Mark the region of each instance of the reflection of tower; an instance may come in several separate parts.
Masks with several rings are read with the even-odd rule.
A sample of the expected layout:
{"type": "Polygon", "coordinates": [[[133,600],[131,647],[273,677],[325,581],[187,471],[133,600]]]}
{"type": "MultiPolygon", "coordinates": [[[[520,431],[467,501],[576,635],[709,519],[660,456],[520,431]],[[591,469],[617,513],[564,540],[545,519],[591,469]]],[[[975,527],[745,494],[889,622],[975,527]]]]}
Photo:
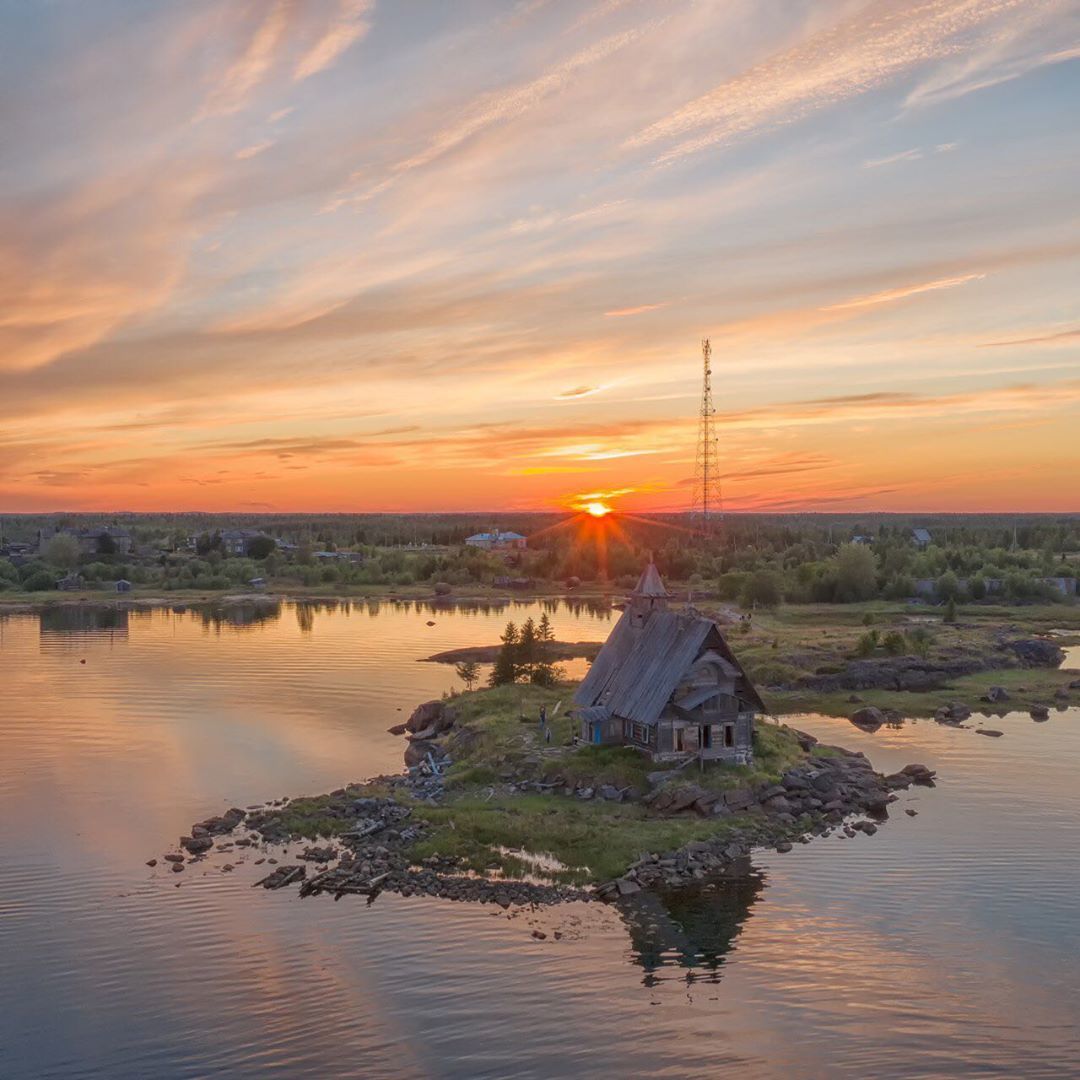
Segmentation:
{"type": "Polygon", "coordinates": [[[708,338],[702,341],[703,371],[703,386],[700,411],[694,482],[691,510],[694,525],[704,533],[712,532],[722,517],[722,505],[717,440],[714,423],[715,408],[712,401],[711,378],[711,347],[708,338]]]}

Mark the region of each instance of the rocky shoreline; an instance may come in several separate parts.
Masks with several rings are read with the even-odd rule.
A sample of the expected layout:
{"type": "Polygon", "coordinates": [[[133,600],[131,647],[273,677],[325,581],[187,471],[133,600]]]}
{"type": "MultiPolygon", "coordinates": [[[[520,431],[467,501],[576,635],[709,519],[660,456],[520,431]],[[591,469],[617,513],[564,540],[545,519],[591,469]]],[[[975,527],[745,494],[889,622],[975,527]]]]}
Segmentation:
{"type": "MultiPolygon", "coordinates": [[[[915,763],[892,775],[877,773],[863,754],[835,747],[821,747],[812,735],[796,733],[807,758],[783,773],[778,782],[733,788],[719,793],[685,781],[678,769],[650,773],[648,792],[580,781],[574,784],[519,775],[505,776],[498,787],[503,795],[541,794],[554,799],[640,803],[650,816],[715,821],[716,835],[669,850],[644,852],[621,876],[586,887],[532,877],[512,878],[498,875],[496,860],[484,873],[469,869],[465,860],[448,854],[414,859],[411,848],[431,834],[433,826],[423,818],[423,809],[446,804],[445,783],[441,769],[424,762],[401,775],[385,776],[334,791],[318,800],[319,825],[332,839],[305,845],[294,861],[259,858],[274,869],[254,884],[272,890],[297,884],[301,895],[365,895],[370,903],[382,892],[496,904],[502,908],[596,900],[614,902],[645,889],[672,889],[746,877],[753,850],[768,849],[783,853],[818,836],[873,834],[887,819],[898,792],[914,785],[934,786],[934,772],[915,763]]],[[[286,851],[306,836],[292,815],[302,800],[283,799],[262,807],[239,808],[195,824],[179,844],[188,855],[166,854],[176,873],[214,849],[228,851],[243,847],[286,851]]],[[[432,726],[433,702],[414,712],[414,725],[432,726]]]]}

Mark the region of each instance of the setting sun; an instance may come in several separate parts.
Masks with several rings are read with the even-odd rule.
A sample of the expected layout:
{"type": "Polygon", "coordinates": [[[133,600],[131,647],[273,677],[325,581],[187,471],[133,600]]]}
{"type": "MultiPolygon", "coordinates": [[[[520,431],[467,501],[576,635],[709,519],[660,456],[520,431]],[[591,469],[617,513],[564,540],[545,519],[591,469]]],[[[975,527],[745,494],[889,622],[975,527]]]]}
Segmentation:
{"type": "Polygon", "coordinates": [[[585,512],[594,517],[598,518],[603,517],[612,512],[612,508],[599,501],[594,501],[585,504],[584,508],[585,512]]]}

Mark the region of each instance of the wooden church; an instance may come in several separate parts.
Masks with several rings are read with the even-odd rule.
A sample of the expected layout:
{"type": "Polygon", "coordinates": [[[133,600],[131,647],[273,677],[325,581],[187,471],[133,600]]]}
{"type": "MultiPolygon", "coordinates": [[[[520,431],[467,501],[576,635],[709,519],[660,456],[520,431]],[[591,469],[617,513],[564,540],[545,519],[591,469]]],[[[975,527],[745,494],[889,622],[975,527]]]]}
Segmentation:
{"type": "Polygon", "coordinates": [[[759,695],[729,647],[715,621],[693,611],[675,612],[668,609],[669,593],[651,560],[641,575],[623,613],[575,695],[575,713],[580,723],[582,741],[596,745],[624,744],[638,747],[660,761],[693,757],[744,764],[752,762],[755,715],[767,711],[759,695]]]}

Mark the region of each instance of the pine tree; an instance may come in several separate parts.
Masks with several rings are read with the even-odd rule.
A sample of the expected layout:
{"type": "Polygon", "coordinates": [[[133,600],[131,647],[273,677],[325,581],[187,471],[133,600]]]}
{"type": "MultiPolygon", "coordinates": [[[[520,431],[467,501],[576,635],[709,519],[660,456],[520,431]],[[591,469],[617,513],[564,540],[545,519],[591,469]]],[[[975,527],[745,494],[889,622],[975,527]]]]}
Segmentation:
{"type": "Polygon", "coordinates": [[[536,661],[529,672],[529,678],[532,683],[543,686],[551,686],[558,680],[559,672],[552,661],[550,644],[554,641],[554,634],[546,611],[542,615],[536,631],[536,661]]]}
{"type": "Polygon", "coordinates": [[[462,661],[455,666],[456,673],[465,685],[467,690],[471,691],[479,676],[479,666],[477,662],[473,661],[462,661]]]}
{"type": "Polygon", "coordinates": [[[518,640],[517,662],[519,674],[531,680],[533,669],[538,659],[538,641],[536,625],[530,616],[522,626],[518,640]]]}
{"type": "Polygon", "coordinates": [[[502,645],[489,679],[489,685],[494,686],[510,684],[516,681],[518,674],[518,660],[519,638],[518,631],[514,623],[509,622],[501,639],[502,645]]]}

